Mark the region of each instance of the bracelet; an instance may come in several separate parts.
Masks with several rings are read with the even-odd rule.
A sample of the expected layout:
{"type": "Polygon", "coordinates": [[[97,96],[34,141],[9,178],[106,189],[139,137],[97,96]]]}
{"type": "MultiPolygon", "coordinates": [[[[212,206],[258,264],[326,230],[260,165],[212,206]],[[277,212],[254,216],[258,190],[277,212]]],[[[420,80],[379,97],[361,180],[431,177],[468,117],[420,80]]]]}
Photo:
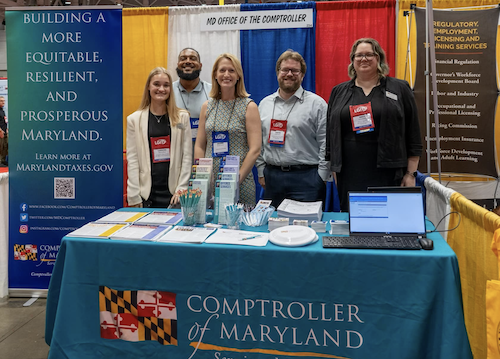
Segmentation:
{"type": "Polygon", "coordinates": [[[406,175],[410,175],[414,177],[415,179],[417,176],[417,171],[414,172],[406,171],[406,175]]]}

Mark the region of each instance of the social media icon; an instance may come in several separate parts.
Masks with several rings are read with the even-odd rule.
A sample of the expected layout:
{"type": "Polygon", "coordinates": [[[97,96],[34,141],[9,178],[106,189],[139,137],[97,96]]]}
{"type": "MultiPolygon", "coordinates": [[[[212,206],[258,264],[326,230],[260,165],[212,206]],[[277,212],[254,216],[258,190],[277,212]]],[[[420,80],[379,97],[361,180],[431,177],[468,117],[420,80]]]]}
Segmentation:
{"type": "Polygon", "coordinates": [[[21,225],[19,229],[19,231],[21,234],[25,234],[28,233],[28,226],[26,225],[21,225]]]}
{"type": "Polygon", "coordinates": [[[21,213],[20,216],[20,221],[23,222],[28,222],[28,213],[21,213]]]}
{"type": "Polygon", "coordinates": [[[28,206],[26,203],[21,203],[20,206],[21,211],[25,212],[27,210],[28,206]]]}

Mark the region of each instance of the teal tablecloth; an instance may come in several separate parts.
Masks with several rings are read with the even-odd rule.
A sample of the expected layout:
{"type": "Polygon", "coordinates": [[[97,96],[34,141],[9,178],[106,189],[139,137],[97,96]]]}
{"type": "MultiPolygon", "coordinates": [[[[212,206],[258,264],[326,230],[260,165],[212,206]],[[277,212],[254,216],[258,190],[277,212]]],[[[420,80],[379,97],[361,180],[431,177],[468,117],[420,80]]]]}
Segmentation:
{"type": "MultiPolygon", "coordinates": [[[[205,244],[171,244],[74,238],[64,237],[50,283],[47,303],[46,340],[50,347],[49,358],[171,358],[175,359],[204,358],[249,359],[262,358],[277,359],[302,357],[313,358],[387,359],[451,359],[472,358],[463,318],[458,263],[454,253],[438,233],[430,234],[436,248],[431,251],[411,251],[323,249],[320,240],[313,245],[296,248],[279,247],[269,243],[264,247],[205,244]],[[175,311],[165,330],[152,325],[152,332],[167,332],[166,338],[176,345],[162,345],[156,340],[131,341],[102,338],[99,299],[100,285],[119,291],[152,291],[167,292],[175,301],[175,311]]],[[[344,214],[325,213],[324,218],[343,218],[344,214]]],[[[120,333],[137,331],[122,328],[120,333]]]]}

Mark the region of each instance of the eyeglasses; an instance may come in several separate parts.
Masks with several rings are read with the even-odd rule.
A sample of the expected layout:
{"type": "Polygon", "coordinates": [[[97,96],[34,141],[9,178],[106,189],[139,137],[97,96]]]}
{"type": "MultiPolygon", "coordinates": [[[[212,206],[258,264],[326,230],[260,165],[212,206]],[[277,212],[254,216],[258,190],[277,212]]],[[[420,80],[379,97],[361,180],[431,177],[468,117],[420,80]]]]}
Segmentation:
{"type": "Polygon", "coordinates": [[[280,68],[280,72],[285,75],[289,73],[290,71],[293,75],[297,75],[302,72],[300,71],[302,70],[296,69],[280,68]]]}
{"type": "Polygon", "coordinates": [[[374,53],[369,53],[363,54],[357,53],[359,54],[354,54],[354,58],[359,61],[360,61],[364,58],[368,59],[366,60],[371,60],[376,56],[378,56],[374,53]]]}

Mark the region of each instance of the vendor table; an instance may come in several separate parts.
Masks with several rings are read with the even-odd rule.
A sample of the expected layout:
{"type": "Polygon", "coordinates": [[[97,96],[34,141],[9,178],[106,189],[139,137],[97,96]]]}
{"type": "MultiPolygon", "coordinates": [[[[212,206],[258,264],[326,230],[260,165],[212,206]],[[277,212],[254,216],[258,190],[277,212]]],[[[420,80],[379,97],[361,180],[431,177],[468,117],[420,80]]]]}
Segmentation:
{"type": "MultiPolygon", "coordinates": [[[[292,248],[276,246],[269,242],[265,247],[231,245],[158,243],[63,237],[49,288],[47,304],[46,340],[50,347],[49,358],[171,358],[178,359],[203,358],[248,359],[263,358],[276,359],[304,357],[308,358],[393,359],[472,358],[463,316],[459,272],[456,256],[439,234],[433,232],[434,251],[423,251],[323,249],[321,240],[309,246],[292,248]]],[[[324,219],[346,219],[346,213],[324,213],[324,219]]]]}

